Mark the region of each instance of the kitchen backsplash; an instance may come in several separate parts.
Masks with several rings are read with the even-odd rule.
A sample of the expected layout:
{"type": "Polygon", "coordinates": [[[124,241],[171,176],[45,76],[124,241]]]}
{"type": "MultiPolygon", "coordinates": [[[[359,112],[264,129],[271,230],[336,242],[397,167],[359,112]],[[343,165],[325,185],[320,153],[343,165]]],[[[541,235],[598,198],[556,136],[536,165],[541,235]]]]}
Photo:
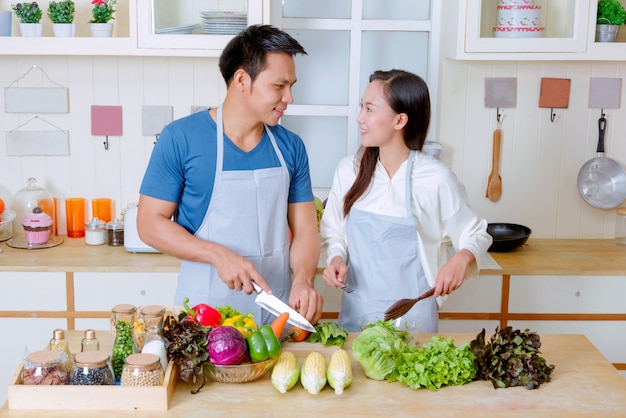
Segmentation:
{"type": "MultiPolygon", "coordinates": [[[[465,185],[473,208],[491,222],[514,222],[529,226],[536,238],[613,238],[615,211],[595,209],[583,202],[577,191],[577,173],[586,161],[595,157],[600,109],[589,109],[589,84],[592,77],[624,78],[626,63],[554,62],[461,62],[445,60],[441,67],[438,121],[432,121],[437,140],[443,145],[442,160],[451,166],[465,185]],[[517,102],[515,108],[502,109],[502,146],[500,171],[504,190],[498,203],[486,200],[485,193],[491,162],[492,133],[496,126],[496,110],[484,107],[484,80],[488,77],[517,77],[517,102]],[[550,109],[538,108],[541,77],[570,78],[572,87],[568,109],[553,109],[557,117],[550,122],[550,109]]],[[[7,156],[6,134],[0,135],[0,198],[8,200],[33,177],[54,196],[62,199],[72,196],[113,198],[117,216],[130,203],[137,201],[139,186],[156,137],[142,135],[142,109],[143,105],[172,107],[174,119],[187,115],[194,109],[218,104],[226,92],[214,58],[108,57],[52,57],[4,56],[0,58],[0,84],[5,88],[33,65],[43,68],[50,79],[68,88],[70,112],[65,114],[41,114],[45,121],[69,133],[69,156],[7,156]],[[91,135],[91,105],[121,106],[123,110],[123,132],[121,136],[108,136],[109,149],[104,148],[105,137],[91,135]]],[[[626,111],[621,107],[617,109],[605,109],[607,122],[606,155],[626,165],[626,111]]],[[[0,129],[4,132],[11,131],[32,118],[33,114],[6,113],[3,99],[0,105],[0,129]]],[[[34,80],[36,87],[47,86],[48,80],[40,73],[34,80]]],[[[64,209],[60,208],[59,233],[65,233],[64,209]]],[[[316,194],[324,198],[328,189],[315,189],[316,194]]]]}

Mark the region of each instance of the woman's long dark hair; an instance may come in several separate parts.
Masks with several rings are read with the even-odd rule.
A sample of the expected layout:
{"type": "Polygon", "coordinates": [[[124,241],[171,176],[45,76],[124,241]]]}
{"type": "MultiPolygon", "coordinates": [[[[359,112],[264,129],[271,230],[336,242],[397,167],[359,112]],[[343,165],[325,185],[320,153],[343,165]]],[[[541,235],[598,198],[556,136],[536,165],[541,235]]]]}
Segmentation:
{"type": "MultiPolygon", "coordinates": [[[[404,130],[404,142],[410,150],[421,150],[424,144],[428,130],[431,114],[429,93],[427,85],[421,77],[406,71],[393,69],[389,71],[375,71],[370,77],[370,83],[375,80],[383,81],[383,89],[389,106],[398,114],[403,113],[407,115],[408,120],[404,130]]],[[[343,214],[347,217],[353,204],[365,193],[371,182],[379,156],[379,147],[360,147],[358,154],[360,161],[359,170],[354,183],[344,198],[343,214]]]]}

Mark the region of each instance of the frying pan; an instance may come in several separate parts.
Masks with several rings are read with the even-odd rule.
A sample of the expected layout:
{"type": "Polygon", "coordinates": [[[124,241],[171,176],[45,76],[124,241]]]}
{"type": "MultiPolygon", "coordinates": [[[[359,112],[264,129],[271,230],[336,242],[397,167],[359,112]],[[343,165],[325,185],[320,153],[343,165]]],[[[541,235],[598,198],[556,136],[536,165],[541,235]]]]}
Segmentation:
{"type": "Polygon", "coordinates": [[[513,250],[524,244],[528,239],[531,234],[531,229],[525,226],[511,223],[488,223],[487,232],[492,236],[493,240],[492,244],[487,251],[492,252],[508,252],[513,250]]]}
{"type": "Polygon", "coordinates": [[[610,209],[619,206],[626,198],[626,173],[620,164],[614,160],[604,156],[604,140],[606,125],[606,120],[603,115],[598,121],[599,131],[599,137],[597,147],[598,156],[586,162],[580,169],[577,180],[577,185],[579,193],[585,202],[593,207],[603,209],[610,209]]]}

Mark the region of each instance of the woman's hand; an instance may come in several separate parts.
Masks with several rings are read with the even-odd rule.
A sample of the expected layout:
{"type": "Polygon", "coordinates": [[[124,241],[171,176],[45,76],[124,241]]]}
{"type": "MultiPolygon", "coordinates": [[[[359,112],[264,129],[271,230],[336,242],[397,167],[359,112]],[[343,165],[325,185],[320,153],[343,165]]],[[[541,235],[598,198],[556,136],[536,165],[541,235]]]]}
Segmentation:
{"type": "Polygon", "coordinates": [[[435,285],[435,290],[434,297],[437,297],[449,294],[460,287],[463,283],[469,266],[475,259],[474,255],[468,250],[464,249],[456,253],[439,271],[435,285]]]}
{"type": "Polygon", "coordinates": [[[323,278],[326,284],[334,288],[338,288],[338,287],[346,284],[346,279],[348,268],[343,259],[339,256],[335,256],[326,268],[323,273],[323,278]]]}

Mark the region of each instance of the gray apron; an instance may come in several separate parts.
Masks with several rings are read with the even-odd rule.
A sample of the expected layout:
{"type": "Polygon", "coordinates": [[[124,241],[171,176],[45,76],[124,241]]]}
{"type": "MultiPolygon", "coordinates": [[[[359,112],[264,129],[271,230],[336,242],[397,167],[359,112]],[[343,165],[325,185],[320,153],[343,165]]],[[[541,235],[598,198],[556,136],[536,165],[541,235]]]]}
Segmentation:
{"type": "MultiPolygon", "coordinates": [[[[280,167],[251,170],[223,171],[224,142],[221,105],[217,111],[217,151],[215,181],[212,196],[201,226],[195,234],[199,238],[220,244],[245,257],[253,263],[259,273],[270,285],[274,295],[287,302],[291,287],[287,217],[287,206],[290,180],[284,159],[270,130],[265,125],[265,130],[281,163],[280,167]]],[[[258,325],[268,324],[274,316],[254,303],[256,294],[249,295],[228,288],[220,279],[213,265],[182,260],[175,300],[175,304],[182,304],[183,297],[189,297],[191,307],[200,302],[214,306],[230,305],[243,313],[252,312],[258,325]]]]}
{"type": "MultiPolygon", "coordinates": [[[[355,290],[351,293],[343,293],[341,309],[338,322],[351,332],[359,331],[359,317],[369,313],[383,312],[399,299],[403,298],[416,297],[429,288],[419,256],[419,241],[411,208],[411,191],[410,186],[411,170],[415,154],[412,150],[407,161],[405,191],[406,217],[400,217],[376,214],[352,207],[346,221],[346,233],[349,251],[349,265],[347,283],[355,290]]],[[[417,317],[421,322],[421,332],[438,332],[438,314],[435,298],[428,298],[417,303],[406,315],[417,317]]]]}

